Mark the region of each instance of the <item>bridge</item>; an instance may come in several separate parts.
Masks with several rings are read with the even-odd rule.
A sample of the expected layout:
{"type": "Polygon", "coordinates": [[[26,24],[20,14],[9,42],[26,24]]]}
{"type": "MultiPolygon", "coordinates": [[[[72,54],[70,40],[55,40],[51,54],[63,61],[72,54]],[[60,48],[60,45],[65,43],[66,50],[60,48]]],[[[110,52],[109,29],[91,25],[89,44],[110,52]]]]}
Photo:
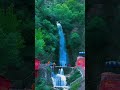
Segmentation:
{"type": "Polygon", "coordinates": [[[56,66],[54,67],[63,68],[73,68],[75,67],[65,66],[56,66]]]}
{"type": "MultiPolygon", "coordinates": [[[[75,67],[65,66],[53,66],[56,68],[72,68],[73,69],[75,67]]],[[[51,65],[44,64],[40,64],[40,66],[41,68],[50,66],[51,65]]],[[[51,67],[53,67],[52,65],[51,67]]]]}

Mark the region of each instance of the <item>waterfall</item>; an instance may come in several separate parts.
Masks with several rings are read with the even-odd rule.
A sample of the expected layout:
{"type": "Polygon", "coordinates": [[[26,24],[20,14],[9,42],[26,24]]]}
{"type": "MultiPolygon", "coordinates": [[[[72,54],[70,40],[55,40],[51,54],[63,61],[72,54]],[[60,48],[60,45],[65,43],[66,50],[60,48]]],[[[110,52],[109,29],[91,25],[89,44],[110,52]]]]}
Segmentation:
{"type": "Polygon", "coordinates": [[[59,62],[60,66],[61,66],[65,67],[68,63],[68,62],[67,58],[68,60],[67,55],[65,44],[65,39],[63,31],[61,24],[57,22],[57,27],[59,32],[60,42],[59,40],[60,44],[60,48],[59,53],[60,57],[59,58],[59,62]]]}
{"type": "MultiPolygon", "coordinates": [[[[65,44],[65,40],[63,30],[61,24],[57,22],[57,27],[59,32],[60,40],[60,49],[59,53],[60,55],[59,60],[60,66],[65,67],[67,64],[68,63],[66,49],[65,44]]],[[[53,71],[52,74],[52,80],[54,87],[64,87],[62,86],[66,87],[67,83],[66,81],[66,77],[65,77],[63,68],[62,68],[58,70],[58,74],[55,75],[53,71]]]]}
{"type": "Polygon", "coordinates": [[[64,76],[64,72],[62,67],[60,70],[59,68],[59,73],[53,76],[52,75],[52,79],[54,87],[66,86],[67,82],[66,81],[66,77],[64,76]]]}
{"type": "Polygon", "coordinates": [[[62,69],[61,67],[60,74],[63,75],[64,75],[63,67],[62,69]]]}

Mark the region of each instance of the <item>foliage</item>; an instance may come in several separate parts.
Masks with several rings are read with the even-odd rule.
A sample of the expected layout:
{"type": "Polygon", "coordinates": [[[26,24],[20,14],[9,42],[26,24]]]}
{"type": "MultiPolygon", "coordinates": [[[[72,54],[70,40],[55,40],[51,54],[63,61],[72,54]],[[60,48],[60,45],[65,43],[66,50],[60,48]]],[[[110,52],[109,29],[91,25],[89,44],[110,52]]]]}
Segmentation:
{"type": "Polygon", "coordinates": [[[51,68],[49,67],[46,68],[48,72],[52,72],[51,68]]]}
{"type": "Polygon", "coordinates": [[[77,55],[79,51],[84,51],[85,46],[84,37],[84,24],[85,18],[84,20],[85,14],[85,7],[84,3],[81,2],[77,0],[65,0],[61,1],[57,0],[52,1],[54,0],[48,1],[52,3],[48,3],[47,1],[41,0],[35,0],[35,29],[41,32],[41,37],[38,41],[37,39],[35,44],[36,48],[36,57],[37,57],[43,61],[46,62],[49,60],[53,60],[53,61],[57,62],[59,57],[59,39],[58,32],[56,26],[56,21],[60,21],[62,25],[65,34],[66,42],[66,46],[70,48],[67,48],[68,54],[72,56],[73,57],[69,57],[71,62],[72,61],[75,62],[76,60],[76,55],[77,55]],[[73,32],[76,27],[77,29],[73,34],[73,32]],[[38,47],[39,46],[41,47],[38,47]]]}
{"type": "Polygon", "coordinates": [[[3,64],[4,67],[5,66],[9,65],[10,64],[15,65],[19,65],[22,61],[21,62],[22,57],[20,57],[20,53],[21,53],[20,49],[25,47],[24,46],[24,44],[23,46],[24,41],[22,36],[18,29],[19,23],[19,21],[16,16],[13,12],[13,10],[12,6],[7,9],[7,13],[4,13],[4,12],[1,8],[0,13],[0,34],[1,32],[0,36],[0,40],[1,44],[0,45],[0,49],[2,52],[0,56],[1,60],[0,62],[1,66],[0,64],[1,68],[3,64]]]}
{"type": "Polygon", "coordinates": [[[80,87],[80,82],[77,82],[73,84],[70,89],[73,90],[78,90],[80,87]]]}
{"type": "MultiPolygon", "coordinates": [[[[57,41],[55,36],[51,33],[44,32],[47,30],[37,29],[35,31],[35,55],[38,59],[40,56],[40,60],[43,56],[43,59],[45,59],[52,53],[54,53],[57,41]]],[[[44,62],[46,62],[49,60],[47,58],[47,61],[44,60],[44,62]]]]}
{"type": "Polygon", "coordinates": [[[68,43],[72,46],[71,47],[73,51],[75,48],[79,49],[76,47],[80,46],[81,42],[79,41],[81,41],[81,37],[80,36],[77,32],[73,32],[72,34],[71,32],[70,38],[70,42],[68,43]]]}
{"type": "Polygon", "coordinates": [[[43,37],[42,31],[41,33],[39,28],[38,30],[35,30],[35,54],[36,58],[39,54],[43,54],[44,52],[45,43],[43,39],[44,35],[43,37]]]}
{"type": "Polygon", "coordinates": [[[102,17],[99,17],[97,16],[95,17],[88,23],[87,28],[89,30],[94,29],[98,29],[102,27],[104,30],[106,28],[106,24],[102,17]]]}
{"type": "Polygon", "coordinates": [[[50,8],[51,12],[49,12],[59,20],[64,21],[64,20],[70,22],[68,21],[72,18],[71,14],[72,16],[72,11],[70,10],[66,4],[59,4],[55,5],[55,6],[50,8]]]}
{"type": "Polygon", "coordinates": [[[79,24],[84,25],[85,18],[84,20],[85,16],[85,8],[84,3],[81,3],[77,0],[68,0],[65,2],[72,12],[73,15],[72,16],[73,20],[71,21],[76,22],[76,20],[79,24]]]}
{"type": "Polygon", "coordinates": [[[35,86],[35,90],[52,90],[51,86],[46,85],[46,81],[44,79],[40,79],[39,83],[37,83],[39,84],[35,86]]]}
{"type": "MultiPolygon", "coordinates": [[[[0,47],[0,51],[2,52],[0,56],[0,75],[1,75],[11,80],[21,79],[21,80],[25,79],[24,85],[25,83],[25,87],[27,87],[33,83],[34,81],[34,76],[32,79],[32,75],[28,75],[29,74],[31,73],[34,68],[33,67],[34,50],[33,45],[34,47],[34,31],[33,33],[34,27],[34,7],[31,6],[35,3],[31,0],[29,0],[29,4],[28,1],[28,0],[23,1],[19,0],[6,0],[8,1],[1,0],[0,3],[0,43],[1,41],[0,47]],[[26,75],[31,76],[26,79],[26,75]],[[24,73],[22,76],[21,73],[24,73]],[[31,80],[30,81],[30,82],[27,81],[31,80]],[[29,54],[30,53],[32,54],[29,54]]],[[[14,83],[16,83],[15,81],[14,83]]]]}
{"type": "Polygon", "coordinates": [[[49,59],[54,59],[51,57],[54,57],[55,50],[58,42],[58,36],[56,32],[56,28],[47,18],[46,20],[46,15],[48,14],[45,14],[49,11],[45,11],[47,10],[43,7],[45,6],[40,6],[44,4],[38,0],[36,0],[36,7],[35,9],[36,13],[35,17],[36,21],[35,25],[36,27],[35,26],[36,30],[35,37],[42,36],[37,39],[35,39],[35,44],[36,50],[35,48],[36,55],[35,53],[36,57],[39,57],[37,58],[42,59],[43,62],[47,62],[49,59]],[[41,3],[42,3],[43,4],[39,4],[41,3]]]}
{"type": "MultiPolygon", "coordinates": [[[[101,9],[98,9],[99,5],[97,5],[94,7],[94,11],[91,11],[92,7],[91,8],[92,3],[90,0],[90,4],[88,6],[88,14],[89,18],[87,18],[88,22],[86,24],[88,25],[86,29],[87,33],[86,41],[87,53],[89,58],[88,63],[92,62],[94,63],[89,64],[89,68],[87,68],[90,72],[88,72],[88,76],[90,76],[90,78],[88,79],[90,82],[94,82],[95,81],[96,83],[90,85],[92,86],[88,89],[96,90],[97,88],[97,86],[100,80],[101,74],[101,72],[109,72],[109,70],[105,70],[106,67],[105,67],[104,63],[109,60],[113,60],[116,61],[118,59],[120,51],[120,39],[119,39],[120,37],[119,32],[120,34],[119,28],[120,18],[118,14],[120,13],[120,8],[116,8],[120,6],[116,4],[118,3],[116,2],[117,3],[113,5],[113,1],[110,1],[109,4],[110,5],[104,4],[105,5],[101,4],[101,9]],[[97,17],[95,17],[96,15],[97,13],[97,17]],[[94,70],[94,74],[93,71],[90,70],[94,70]],[[108,58],[110,59],[107,59],[108,58]]],[[[113,72],[115,71],[115,67],[114,70],[110,70],[113,72]]]]}
{"type": "Polygon", "coordinates": [[[75,70],[73,74],[67,79],[67,82],[70,84],[71,83],[81,76],[80,72],[77,70],[75,70]]]}
{"type": "Polygon", "coordinates": [[[17,18],[13,11],[13,6],[12,5],[6,10],[6,14],[4,10],[0,9],[0,26],[4,31],[5,32],[7,33],[12,32],[16,32],[16,30],[18,27],[20,23],[20,22],[17,18]]]}

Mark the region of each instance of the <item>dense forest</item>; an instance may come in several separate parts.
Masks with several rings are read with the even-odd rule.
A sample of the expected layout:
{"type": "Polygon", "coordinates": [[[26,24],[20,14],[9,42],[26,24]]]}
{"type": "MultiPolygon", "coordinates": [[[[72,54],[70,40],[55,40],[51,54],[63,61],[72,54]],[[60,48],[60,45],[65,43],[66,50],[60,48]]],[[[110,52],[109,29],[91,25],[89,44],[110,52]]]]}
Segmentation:
{"type": "MultiPolygon", "coordinates": [[[[19,0],[1,0],[0,3],[0,51],[2,52],[0,55],[0,75],[2,75],[9,79],[22,80],[30,74],[34,68],[34,43],[35,45],[35,57],[41,60],[42,63],[45,63],[50,60],[57,62],[59,57],[59,39],[58,32],[56,26],[56,21],[60,21],[63,27],[66,39],[66,43],[67,51],[69,55],[70,63],[74,65],[77,56],[79,51],[85,51],[85,41],[86,43],[86,56],[87,60],[86,69],[87,67],[86,74],[86,85],[88,85],[89,89],[96,90],[98,84],[100,80],[100,76],[102,72],[106,71],[104,65],[105,61],[113,60],[120,61],[120,37],[119,33],[120,33],[119,29],[120,17],[119,18],[120,10],[120,5],[117,0],[115,1],[110,0],[109,2],[101,0],[98,2],[94,0],[88,1],[86,3],[86,21],[85,19],[85,13],[84,0],[35,0],[35,13],[34,10],[34,0],[23,0],[25,1],[19,0]],[[34,27],[34,14],[35,16],[35,30],[34,27]],[[86,35],[86,42],[85,39],[85,33],[86,35]],[[99,3],[105,3],[103,4],[97,4],[99,3]],[[85,27],[86,29],[86,34],[85,31],[85,27]],[[34,37],[35,34],[35,39],[34,37]]],[[[111,71],[115,71],[114,67],[111,71]]],[[[27,81],[26,85],[29,83],[27,81]]]]}
{"type": "Polygon", "coordinates": [[[10,80],[20,80],[22,81],[18,84],[13,82],[10,82],[15,84],[17,88],[19,88],[30,87],[34,80],[33,74],[34,66],[34,32],[34,8],[31,6],[34,6],[34,1],[30,0],[29,0],[29,4],[27,0],[26,1],[16,0],[1,0],[0,3],[0,49],[1,53],[0,58],[0,75],[1,75],[10,80]],[[27,83],[23,80],[28,76],[27,83]],[[20,74],[23,73],[25,74],[20,74]],[[28,80],[29,78],[29,82],[28,80]],[[26,87],[25,85],[26,83],[26,87]]]}
{"type": "Polygon", "coordinates": [[[120,68],[118,67],[114,68],[110,68],[105,65],[105,62],[108,61],[120,61],[120,42],[119,37],[120,39],[119,30],[120,26],[118,25],[120,21],[120,16],[119,18],[120,10],[120,6],[118,1],[110,0],[109,2],[101,0],[93,0],[91,1],[86,1],[86,19],[85,17],[86,25],[85,24],[86,32],[86,36],[85,40],[86,46],[86,60],[87,58],[86,67],[86,84],[87,90],[92,89],[90,90],[95,90],[99,87],[96,87],[99,85],[101,77],[101,73],[106,72],[110,72],[119,73],[120,68]]]}
{"type": "Polygon", "coordinates": [[[39,59],[44,63],[50,61],[58,63],[59,55],[59,37],[57,28],[56,23],[56,21],[60,21],[62,25],[66,40],[66,45],[70,63],[73,65],[75,64],[76,58],[78,55],[79,51],[85,51],[85,30],[84,26],[85,22],[85,6],[83,1],[81,0],[35,0],[35,57],[39,59]]]}
{"type": "MultiPolygon", "coordinates": [[[[41,72],[35,81],[36,86],[36,90],[56,90],[54,83],[57,83],[57,78],[59,78],[60,77],[54,78],[58,73],[59,70],[60,72],[60,68],[56,68],[55,66],[52,70],[51,64],[43,64],[46,63],[49,61],[53,63],[54,62],[58,65],[56,66],[60,66],[59,61],[60,55],[60,51],[62,50],[59,50],[61,45],[60,46],[61,37],[60,37],[58,32],[59,32],[58,28],[56,24],[59,21],[62,26],[62,29],[64,33],[66,47],[68,55],[69,61],[68,65],[69,64],[72,65],[74,67],[78,56],[80,51],[84,52],[85,50],[85,5],[84,0],[35,0],[35,58],[39,59],[41,63],[39,72],[41,72]],[[55,76],[52,77],[52,73],[54,75],[55,73],[55,76]],[[48,72],[49,70],[49,74],[48,72]],[[46,74],[46,78],[45,76],[46,74]]],[[[65,75],[63,74],[65,77],[68,83],[66,86],[71,83],[81,76],[80,72],[76,70],[76,72],[72,72],[76,69],[72,69],[71,71],[71,67],[65,67],[67,68],[62,68],[64,69],[63,72],[68,72],[65,75]],[[67,74],[68,74],[70,74],[70,75],[66,78],[67,74]]],[[[71,87],[70,85],[71,89],[77,90],[80,86],[79,83],[76,83],[72,86],[71,87]]],[[[62,88],[61,86],[58,90],[62,90],[62,88]]],[[[62,56],[62,59],[65,59],[65,57],[63,58],[62,56]]],[[[63,51],[62,54],[64,54],[63,51]]]]}

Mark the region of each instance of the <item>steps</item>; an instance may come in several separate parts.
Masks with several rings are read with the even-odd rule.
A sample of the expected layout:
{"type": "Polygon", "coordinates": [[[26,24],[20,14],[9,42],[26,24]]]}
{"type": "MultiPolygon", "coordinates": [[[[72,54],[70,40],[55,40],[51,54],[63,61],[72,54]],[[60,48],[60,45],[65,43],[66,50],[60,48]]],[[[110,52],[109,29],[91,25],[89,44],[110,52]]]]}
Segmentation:
{"type": "Polygon", "coordinates": [[[85,71],[81,68],[77,68],[77,69],[81,74],[82,76],[78,78],[74,81],[71,83],[70,82],[70,87],[75,87],[75,85],[79,86],[81,86],[77,89],[80,90],[85,90],[85,71]],[[79,85],[79,84],[80,84],[81,85],[79,85]]]}

